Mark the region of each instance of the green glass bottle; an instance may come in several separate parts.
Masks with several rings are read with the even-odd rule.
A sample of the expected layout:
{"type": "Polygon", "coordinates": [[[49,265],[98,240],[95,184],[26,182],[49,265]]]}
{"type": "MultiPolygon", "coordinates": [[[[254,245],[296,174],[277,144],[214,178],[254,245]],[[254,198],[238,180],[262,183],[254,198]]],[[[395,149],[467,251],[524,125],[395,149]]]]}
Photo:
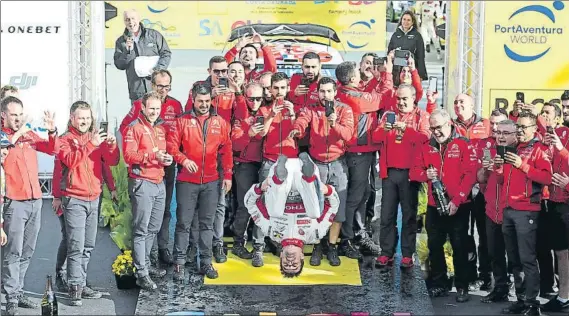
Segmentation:
{"type": "Polygon", "coordinates": [[[52,276],[48,274],[47,279],[46,287],[41,303],[41,316],[53,316],[58,315],[58,305],[55,293],[52,286],[52,276]]]}

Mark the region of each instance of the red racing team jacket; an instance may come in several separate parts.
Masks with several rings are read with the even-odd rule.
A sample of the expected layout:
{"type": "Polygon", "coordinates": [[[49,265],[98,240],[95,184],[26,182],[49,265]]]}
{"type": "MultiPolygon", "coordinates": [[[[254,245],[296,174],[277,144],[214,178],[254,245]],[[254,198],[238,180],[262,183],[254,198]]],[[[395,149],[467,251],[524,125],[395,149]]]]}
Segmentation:
{"type": "MultiPolygon", "coordinates": [[[[563,174],[564,173],[569,175],[569,127],[565,126],[560,126],[555,130],[557,135],[558,135],[564,148],[560,151],[554,148],[552,149],[553,153],[552,163],[553,173],[563,174]]],[[[569,203],[569,184],[564,188],[559,187],[551,185],[549,188],[549,200],[554,202],[563,203],[569,203]]]]}
{"type": "MultiPolygon", "coordinates": [[[[167,96],[163,103],[162,102],[160,117],[163,121],[163,126],[168,134],[170,130],[172,125],[174,124],[176,117],[182,113],[182,107],[180,102],[173,97],[167,96]]],[[[137,120],[139,115],[142,110],[142,98],[134,102],[129,113],[125,116],[120,125],[119,130],[122,136],[124,137],[127,127],[133,122],[137,120]]]]}
{"type": "Polygon", "coordinates": [[[547,152],[548,148],[539,142],[537,136],[528,142],[518,144],[517,149],[517,155],[522,158],[522,164],[520,168],[516,168],[512,165],[507,163],[501,168],[496,170],[498,177],[498,181],[503,184],[501,194],[504,198],[502,200],[502,209],[509,207],[519,211],[534,211],[539,212],[541,209],[541,203],[543,191],[543,187],[551,184],[552,176],[552,165],[547,152]]]}
{"type": "Polygon", "coordinates": [[[187,182],[197,184],[205,184],[219,179],[218,166],[218,155],[220,156],[223,169],[223,180],[231,180],[233,167],[232,146],[229,133],[229,128],[228,123],[220,116],[215,114],[212,107],[209,114],[198,116],[194,111],[190,112],[186,112],[176,120],[174,131],[168,137],[166,149],[173,157],[175,162],[181,165],[188,159],[192,160],[196,164],[199,169],[195,172],[191,172],[185,168],[181,169],[177,177],[178,181],[187,182]],[[183,152],[180,151],[180,145],[183,149],[183,152]]]}
{"type": "Polygon", "coordinates": [[[347,152],[359,153],[372,152],[379,150],[379,146],[373,143],[371,134],[378,124],[378,111],[384,108],[383,100],[393,89],[392,73],[383,72],[381,75],[381,81],[372,92],[367,92],[361,91],[357,88],[341,85],[338,89],[336,98],[342,103],[346,104],[351,107],[354,119],[354,132],[352,138],[348,143],[347,152]]]}
{"type": "Polygon", "coordinates": [[[346,150],[346,143],[352,138],[354,127],[353,114],[350,107],[335,100],[335,111],[337,118],[335,125],[332,128],[325,114],[325,108],[319,103],[307,106],[300,110],[300,114],[294,123],[293,129],[300,132],[299,138],[303,138],[309,128],[310,142],[309,153],[311,157],[319,162],[326,163],[332,162],[342,157],[346,150]]]}
{"type": "MultiPolygon", "coordinates": [[[[485,209],[485,213],[494,223],[500,224],[503,222],[502,195],[501,196],[502,184],[498,180],[498,174],[490,170],[488,172],[488,176],[485,183],[480,183],[480,191],[484,196],[486,202],[485,209]]],[[[497,153],[495,138],[490,137],[482,140],[476,143],[476,148],[478,160],[478,169],[482,169],[482,162],[484,155],[484,149],[488,149],[490,153],[490,156],[493,160],[497,153]]]]}
{"type": "Polygon", "coordinates": [[[129,124],[125,132],[123,143],[123,155],[125,162],[128,166],[129,177],[133,179],[140,179],[149,181],[153,183],[158,184],[162,182],[165,173],[163,164],[157,160],[156,155],[158,151],[166,151],[166,130],[163,126],[164,122],[160,119],[152,125],[141,112],[137,120],[129,124]]]}
{"type": "MultiPolygon", "coordinates": [[[[280,154],[284,155],[290,158],[298,158],[298,145],[295,139],[289,137],[290,132],[293,130],[293,122],[291,114],[287,109],[284,109],[274,117],[268,132],[264,137],[263,146],[263,158],[275,162],[280,154]]],[[[259,110],[266,120],[271,116],[271,110],[276,100],[274,100],[270,105],[261,107],[259,110]]],[[[298,116],[299,109],[295,109],[295,116],[298,116]]]]}
{"type": "MultiPolygon", "coordinates": [[[[384,99],[381,101],[385,103],[383,107],[386,111],[395,111],[397,107],[397,89],[398,88],[394,87],[391,89],[391,93],[386,93],[384,99]]],[[[416,91],[416,97],[415,101],[416,105],[421,99],[423,94],[422,80],[417,70],[416,69],[412,71],[412,85],[416,91]]],[[[430,113],[435,109],[430,109],[427,107],[426,113],[430,113]]],[[[369,86],[372,81],[377,79],[373,78],[368,84],[369,86]]]]}
{"type": "MultiPolygon", "coordinates": [[[[61,188],[61,184],[63,168],[59,159],[55,155],[54,164],[54,168],[52,182],[52,194],[54,198],[62,198],[61,188]]],[[[115,191],[116,187],[112,172],[109,165],[103,163],[102,168],[102,172],[103,180],[107,187],[109,191],[115,191]]]]}
{"type": "Polygon", "coordinates": [[[253,113],[247,105],[244,96],[236,96],[236,106],[234,112],[234,118],[231,131],[231,137],[233,153],[233,157],[236,162],[246,163],[251,162],[262,162],[262,151],[263,137],[258,134],[254,137],[250,137],[248,133],[251,127],[256,124],[257,117],[263,117],[262,113],[260,109],[253,113]]]}
{"type": "Polygon", "coordinates": [[[38,151],[52,156],[57,154],[60,142],[55,134],[49,136],[48,140],[40,138],[35,132],[30,131],[21,136],[14,142],[13,140],[15,132],[9,128],[2,128],[10,141],[15,147],[11,148],[9,153],[4,162],[5,186],[6,190],[5,194],[8,199],[19,201],[42,198],[42,193],[39,182],[37,153],[38,151]]]}
{"type": "Polygon", "coordinates": [[[384,128],[386,118],[385,114],[380,123],[374,131],[372,135],[373,141],[379,144],[381,154],[379,158],[380,170],[380,177],[383,179],[387,178],[388,168],[411,169],[413,162],[413,152],[430,138],[429,120],[430,114],[416,107],[411,113],[400,113],[397,108],[396,113],[397,117],[396,121],[405,122],[407,126],[402,136],[401,141],[397,141],[397,132],[393,129],[387,132],[384,128]]]}
{"type": "Polygon", "coordinates": [[[99,197],[102,191],[103,175],[103,165],[114,166],[118,165],[120,157],[119,150],[116,144],[110,145],[106,142],[101,143],[98,147],[94,146],[91,142],[91,133],[81,133],[70,126],[68,132],[61,136],[60,141],[61,146],[57,157],[62,166],[61,187],[61,192],[62,196],[75,198],[86,201],[92,201],[99,197]]]}
{"type": "MultiPolygon", "coordinates": [[[[471,145],[469,140],[457,134],[453,128],[453,133],[450,140],[447,144],[438,144],[434,138],[432,138],[416,148],[418,149],[412,154],[415,158],[409,176],[411,181],[425,182],[430,183],[427,177],[426,171],[431,164],[438,172],[439,178],[445,186],[451,202],[458,206],[468,201],[471,189],[477,181],[476,176],[477,166],[477,162],[475,150],[471,145]]],[[[432,186],[428,185],[428,206],[436,206],[432,191],[432,186]]]]}

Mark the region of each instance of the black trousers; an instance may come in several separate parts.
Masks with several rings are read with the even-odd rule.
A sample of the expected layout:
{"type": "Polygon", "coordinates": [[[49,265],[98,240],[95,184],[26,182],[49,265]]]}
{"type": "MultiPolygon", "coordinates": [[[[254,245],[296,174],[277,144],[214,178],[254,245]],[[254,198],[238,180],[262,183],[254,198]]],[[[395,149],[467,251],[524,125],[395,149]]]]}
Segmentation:
{"type": "MultiPolygon", "coordinates": [[[[477,254],[478,260],[478,274],[477,278],[486,281],[491,279],[492,268],[491,267],[491,261],[488,252],[488,241],[486,231],[486,216],[485,211],[486,203],[483,193],[478,193],[473,201],[469,203],[471,207],[471,235],[474,235],[473,227],[476,225],[479,239],[478,240],[477,254]]],[[[476,276],[473,276],[470,281],[476,281],[476,276]]]]}
{"type": "Polygon", "coordinates": [[[503,231],[507,254],[513,268],[514,277],[516,292],[518,299],[523,299],[527,304],[534,305],[539,304],[537,298],[540,288],[540,272],[538,268],[537,257],[537,232],[539,224],[539,212],[529,211],[521,211],[506,207],[504,211],[503,231]]]}
{"type": "Polygon", "coordinates": [[[419,183],[414,181],[409,181],[409,169],[402,169],[388,168],[388,178],[383,179],[382,186],[383,193],[382,197],[380,227],[380,244],[382,251],[381,256],[393,257],[397,243],[397,217],[399,205],[401,204],[402,216],[401,250],[403,257],[412,257],[416,249],[417,215],[419,183]]]}
{"type": "Polygon", "coordinates": [[[488,244],[488,253],[491,264],[492,271],[495,282],[494,286],[496,290],[505,291],[509,291],[508,283],[508,273],[506,257],[506,251],[504,237],[502,230],[502,225],[495,222],[486,215],[486,233],[488,244]]]}
{"type": "Polygon", "coordinates": [[[541,202],[541,211],[539,214],[539,224],[537,230],[537,258],[539,266],[540,276],[540,290],[542,293],[551,292],[555,282],[554,261],[551,242],[550,241],[551,239],[549,235],[550,231],[548,225],[551,214],[548,209],[549,203],[546,199],[541,202]]]}
{"type": "Polygon", "coordinates": [[[440,287],[445,288],[447,284],[447,269],[443,246],[449,237],[453,251],[453,262],[455,273],[455,287],[458,289],[468,289],[468,283],[469,283],[467,270],[468,254],[464,246],[468,237],[469,211],[469,205],[463,204],[459,208],[456,214],[452,216],[439,215],[437,208],[428,205],[426,217],[426,227],[428,238],[429,258],[431,271],[430,274],[430,284],[434,287],[440,287]]]}

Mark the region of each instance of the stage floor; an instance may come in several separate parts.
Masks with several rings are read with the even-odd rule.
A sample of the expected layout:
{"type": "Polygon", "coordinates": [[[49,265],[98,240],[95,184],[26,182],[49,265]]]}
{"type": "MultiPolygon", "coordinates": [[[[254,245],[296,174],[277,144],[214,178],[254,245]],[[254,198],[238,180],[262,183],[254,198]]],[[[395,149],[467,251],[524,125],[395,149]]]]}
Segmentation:
{"type": "MultiPolygon", "coordinates": [[[[240,315],[257,315],[264,313],[284,315],[331,314],[349,315],[353,312],[360,312],[372,315],[391,315],[395,313],[410,313],[414,315],[433,315],[433,308],[418,266],[410,270],[401,270],[398,265],[399,259],[393,268],[383,271],[373,268],[373,258],[369,257],[359,264],[359,274],[362,285],[323,285],[319,284],[309,285],[211,285],[203,283],[203,277],[193,272],[193,268],[186,267],[186,282],[178,283],[173,281],[171,271],[158,283],[158,290],[154,292],[140,291],[135,315],[198,315],[202,314],[211,315],[235,314],[240,315]]],[[[263,273],[263,269],[270,267],[255,268],[256,273],[263,273]]],[[[273,254],[265,253],[265,261],[273,254]]],[[[314,267],[305,264],[305,269],[314,267]]],[[[249,268],[246,273],[252,273],[249,268]]],[[[358,270],[351,269],[356,274],[358,270]]]]}

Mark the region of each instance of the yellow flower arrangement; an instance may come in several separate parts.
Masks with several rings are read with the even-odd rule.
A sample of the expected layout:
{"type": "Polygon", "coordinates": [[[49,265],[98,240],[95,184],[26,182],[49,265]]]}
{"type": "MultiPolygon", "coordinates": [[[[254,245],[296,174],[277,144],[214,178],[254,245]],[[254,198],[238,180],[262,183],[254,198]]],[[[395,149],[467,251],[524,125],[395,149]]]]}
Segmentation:
{"type": "Polygon", "coordinates": [[[132,275],[135,273],[136,269],[133,264],[132,251],[127,249],[124,253],[118,255],[114,262],[112,266],[112,271],[115,275],[120,276],[132,275]]]}

